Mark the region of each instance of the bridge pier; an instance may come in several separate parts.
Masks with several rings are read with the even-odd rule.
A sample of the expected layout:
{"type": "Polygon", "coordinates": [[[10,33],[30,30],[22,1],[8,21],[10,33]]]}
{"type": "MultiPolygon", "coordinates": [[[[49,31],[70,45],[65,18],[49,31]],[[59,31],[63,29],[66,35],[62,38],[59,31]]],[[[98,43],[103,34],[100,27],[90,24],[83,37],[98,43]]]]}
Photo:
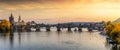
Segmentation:
{"type": "Polygon", "coordinates": [[[61,26],[62,25],[58,24],[57,24],[56,28],[57,26],[57,31],[61,31],[61,26]]]}
{"type": "Polygon", "coordinates": [[[83,25],[79,24],[78,29],[79,32],[82,32],[82,26],[83,25]]]}
{"type": "Polygon", "coordinates": [[[36,32],[39,32],[40,30],[40,26],[38,25],[36,25],[36,32]]]}
{"type": "Polygon", "coordinates": [[[71,26],[69,24],[68,29],[68,31],[71,31],[71,26]]]}
{"type": "Polygon", "coordinates": [[[46,31],[51,31],[51,28],[50,30],[51,26],[49,25],[46,26],[46,31]]]}

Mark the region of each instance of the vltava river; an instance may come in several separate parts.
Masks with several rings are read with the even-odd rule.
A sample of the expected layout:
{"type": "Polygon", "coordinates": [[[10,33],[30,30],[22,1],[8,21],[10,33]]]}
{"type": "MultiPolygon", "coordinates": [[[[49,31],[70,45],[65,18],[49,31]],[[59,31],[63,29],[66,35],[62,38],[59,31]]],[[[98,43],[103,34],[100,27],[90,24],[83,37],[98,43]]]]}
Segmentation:
{"type": "Polygon", "coordinates": [[[57,32],[54,28],[52,31],[48,32],[47,33],[44,29],[42,30],[40,31],[42,32],[24,32],[20,33],[16,32],[12,34],[8,33],[4,34],[6,33],[1,33],[0,36],[0,50],[109,50],[111,49],[107,46],[106,41],[106,40],[105,36],[98,34],[101,32],[95,31],[96,32],[91,32],[91,33],[86,30],[85,28],[83,31],[84,32],[77,32],[71,31],[73,32],[69,32],[66,30],[62,30],[61,32],[57,32]]]}

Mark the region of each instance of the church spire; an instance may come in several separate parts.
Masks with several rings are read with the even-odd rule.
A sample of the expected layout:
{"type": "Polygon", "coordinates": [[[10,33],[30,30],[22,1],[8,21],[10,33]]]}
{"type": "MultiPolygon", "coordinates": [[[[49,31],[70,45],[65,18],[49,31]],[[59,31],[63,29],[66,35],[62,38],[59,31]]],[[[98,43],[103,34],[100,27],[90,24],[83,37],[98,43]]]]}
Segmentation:
{"type": "Polygon", "coordinates": [[[14,18],[12,14],[12,12],[9,18],[10,23],[13,25],[14,25],[14,18]]]}
{"type": "Polygon", "coordinates": [[[13,14],[11,13],[10,17],[13,17],[13,14]]]}
{"type": "Polygon", "coordinates": [[[18,22],[22,21],[21,20],[21,16],[19,14],[18,22]]]}

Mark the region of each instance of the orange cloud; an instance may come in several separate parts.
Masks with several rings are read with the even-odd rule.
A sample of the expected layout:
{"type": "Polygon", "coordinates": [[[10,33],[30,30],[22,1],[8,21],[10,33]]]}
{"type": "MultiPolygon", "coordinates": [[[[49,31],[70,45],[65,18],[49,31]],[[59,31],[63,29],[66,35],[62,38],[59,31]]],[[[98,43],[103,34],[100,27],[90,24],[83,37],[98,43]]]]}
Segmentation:
{"type": "Polygon", "coordinates": [[[27,20],[29,17],[29,19],[31,18],[35,18],[32,16],[37,16],[36,19],[33,19],[39,21],[43,22],[46,20],[38,20],[42,18],[43,19],[51,19],[46,21],[50,22],[54,22],[65,21],[65,22],[72,21],[86,21],[90,20],[91,21],[106,20],[113,20],[119,17],[120,15],[119,16],[120,10],[120,5],[119,7],[120,0],[0,0],[0,11],[2,12],[4,11],[6,13],[11,12],[9,13],[14,12],[15,14],[20,12],[25,17],[23,18],[27,20]],[[60,18],[58,17],[63,16],[60,18]],[[118,16],[116,17],[113,16],[118,16]],[[98,18],[99,16],[99,20],[98,18]],[[53,19],[55,20],[52,20],[53,19]]]}
{"type": "Polygon", "coordinates": [[[51,8],[49,9],[54,8],[68,8],[73,6],[77,4],[79,4],[81,6],[90,5],[96,3],[110,2],[111,4],[111,2],[114,3],[120,3],[120,0],[0,0],[1,7],[4,9],[9,10],[22,10],[20,9],[24,10],[25,8],[25,10],[34,9],[38,9],[51,8]]]}

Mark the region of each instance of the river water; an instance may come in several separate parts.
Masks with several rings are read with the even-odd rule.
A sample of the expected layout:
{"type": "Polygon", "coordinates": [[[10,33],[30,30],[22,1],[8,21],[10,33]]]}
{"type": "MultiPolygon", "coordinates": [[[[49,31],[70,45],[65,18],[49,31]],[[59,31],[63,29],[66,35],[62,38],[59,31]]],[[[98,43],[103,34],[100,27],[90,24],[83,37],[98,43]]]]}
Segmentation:
{"type": "Polygon", "coordinates": [[[56,29],[51,30],[53,31],[47,32],[46,32],[44,28],[43,30],[40,31],[42,32],[24,32],[20,33],[16,32],[12,34],[8,33],[1,33],[0,36],[0,50],[109,50],[111,49],[107,46],[106,41],[106,40],[105,36],[98,34],[101,33],[97,31],[91,32],[89,32],[85,29],[83,29],[83,32],[77,32],[71,31],[73,32],[68,32],[66,29],[61,31],[62,32],[57,32],[56,29]]]}

